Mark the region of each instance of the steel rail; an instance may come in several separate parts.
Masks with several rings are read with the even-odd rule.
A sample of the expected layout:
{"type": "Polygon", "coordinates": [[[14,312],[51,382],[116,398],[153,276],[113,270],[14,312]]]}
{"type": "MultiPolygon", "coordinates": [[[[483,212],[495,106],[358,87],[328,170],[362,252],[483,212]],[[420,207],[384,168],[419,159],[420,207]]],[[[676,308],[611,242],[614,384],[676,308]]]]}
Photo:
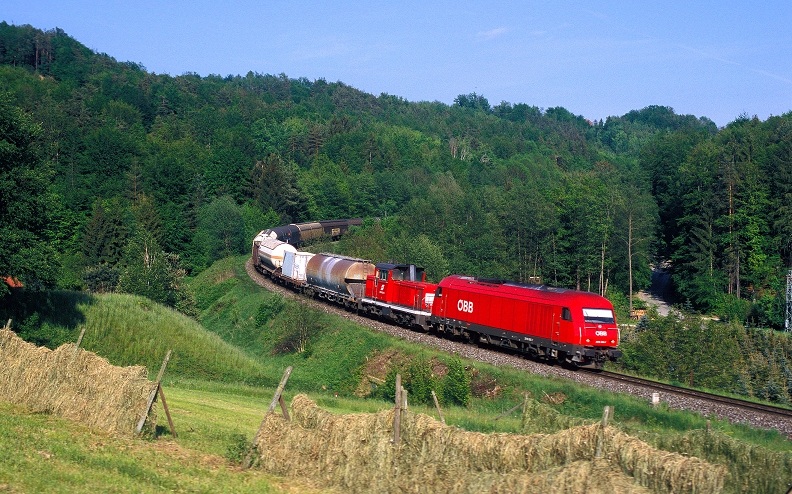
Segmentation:
{"type": "Polygon", "coordinates": [[[625,382],[665,392],[697,398],[706,401],[724,404],[748,410],[761,412],[779,416],[788,419],[792,419],[792,409],[767,405],[692,389],[672,385],[646,379],[608,371],[599,371],[594,373],[604,378],[625,382]]]}

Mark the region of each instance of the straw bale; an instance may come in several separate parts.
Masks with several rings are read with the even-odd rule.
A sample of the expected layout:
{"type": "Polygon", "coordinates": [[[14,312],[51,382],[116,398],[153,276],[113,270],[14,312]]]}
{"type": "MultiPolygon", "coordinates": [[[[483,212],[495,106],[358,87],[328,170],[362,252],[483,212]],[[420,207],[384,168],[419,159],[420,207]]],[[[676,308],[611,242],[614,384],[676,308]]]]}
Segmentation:
{"type": "Polygon", "coordinates": [[[578,427],[550,435],[485,434],[465,431],[446,426],[426,415],[405,413],[402,421],[401,440],[398,446],[393,446],[393,409],[371,414],[335,415],[319,408],[304,395],[297,395],[292,402],[292,423],[273,413],[267,417],[257,445],[261,467],[274,474],[309,477],[327,486],[338,486],[349,492],[644,492],[716,492],[719,484],[702,472],[716,467],[696,459],[650,450],[637,450],[637,444],[620,439],[610,428],[604,430],[598,425],[578,427]],[[604,458],[594,459],[597,441],[602,433],[605,438],[606,454],[604,458]],[[614,448],[623,444],[632,449],[624,455],[614,448]],[[670,460],[671,470],[662,464],[670,460]],[[631,470],[639,473],[637,477],[630,475],[631,470]]]}
{"type": "MultiPolygon", "coordinates": [[[[156,383],[147,380],[147,369],[141,366],[116,367],[94,353],[75,348],[74,344],[65,344],[54,350],[36,346],[24,341],[11,331],[0,328],[0,399],[25,406],[33,411],[53,414],[83,423],[92,428],[110,433],[132,434],[139,419],[143,416],[150,393],[155,389],[156,383]]],[[[152,429],[156,423],[155,409],[153,408],[146,425],[152,429]]]]}

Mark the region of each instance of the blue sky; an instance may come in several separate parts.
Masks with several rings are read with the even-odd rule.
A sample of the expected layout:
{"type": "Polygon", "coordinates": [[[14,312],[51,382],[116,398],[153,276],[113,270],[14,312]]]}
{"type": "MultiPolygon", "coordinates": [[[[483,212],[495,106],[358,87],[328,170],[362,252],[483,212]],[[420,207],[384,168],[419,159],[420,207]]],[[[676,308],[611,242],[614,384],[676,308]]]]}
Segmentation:
{"type": "Polygon", "coordinates": [[[492,106],[504,101],[547,107],[560,106],[594,121],[652,105],[672,106],[677,113],[709,117],[722,127],[742,114],[764,118],[792,111],[792,2],[771,0],[766,2],[706,1],[458,1],[292,1],[247,0],[147,1],[5,0],[0,19],[16,25],[28,24],[44,30],[58,27],[93,50],[108,54],[118,60],[142,63],[148,71],[178,75],[185,73],[232,75],[254,72],[340,81],[371,94],[389,93],[413,101],[440,101],[450,105],[457,95],[475,92],[486,97],[492,106]]]}

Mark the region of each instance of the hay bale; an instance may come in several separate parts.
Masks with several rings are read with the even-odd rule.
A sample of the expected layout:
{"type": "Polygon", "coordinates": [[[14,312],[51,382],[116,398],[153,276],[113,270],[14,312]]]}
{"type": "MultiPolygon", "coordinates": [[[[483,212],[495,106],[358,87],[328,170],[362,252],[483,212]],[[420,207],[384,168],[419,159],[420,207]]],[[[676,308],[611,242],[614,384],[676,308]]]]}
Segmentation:
{"type": "Polygon", "coordinates": [[[309,477],[329,487],[340,487],[349,492],[580,492],[717,492],[719,469],[697,459],[663,453],[637,449],[636,445],[597,425],[578,427],[550,435],[485,434],[465,431],[446,426],[426,415],[407,413],[402,421],[401,443],[393,446],[393,409],[371,414],[334,415],[318,407],[304,395],[297,395],[292,402],[292,423],[275,414],[267,416],[257,445],[261,467],[274,474],[309,477]],[[594,459],[599,434],[605,435],[606,454],[604,458],[594,459]],[[617,448],[623,444],[629,449],[623,456],[617,448]],[[638,477],[627,475],[629,471],[638,472],[638,477]],[[710,478],[703,471],[715,471],[710,478]],[[669,461],[670,469],[663,465],[669,461]]]}
{"type": "MultiPolygon", "coordinates": [[[[78,349],[72,344],[65,344],[54,350],[36,346],[24,341],[11,331],[0,328],[0,399],[25,406],[33,411],[53,414],[83,423],[92,428],[110,433],[132,434],[139,419],[143,416],[149,395],[157,384],[147,380],[147,369],[141,366],[117,367],[93,353],[78,349]]],[[[146,424],[151,428],[155,427],[156,421],[154,408],[146,424]]]]}
{"type": "Polygon", "coordinates": [[[618,460],[623,470],[635,478],[640,484],[648,487],[657,492],[720,492],[728,475],[726,466],[712,464],[695,457],[690,457],[655,449],[643,441],[623,433],[611,427],[606,427],[605,432],[606,450],[609,457],[618,460]]]}
{"type": "Polygon", "coordinates": [[[640,431],[634,431],[641,439],[657,448],[669,451],[680,452],[702,458],[713,463],[725,465],[729,470],[730,476],[726,479],[724,490],[731,492],[746,492],[767,493],[786,492],[792,485],[792,451],[773,451],[764,447],[744,442],[718,431],[695,430],[684,433],[659,435],[640,431]]]}
{"type": "Polygon", "coordinates": [[[587,421],[583,419],[562,414],[548,405],[536,400],[529,399],[526,405],[521,421],[521,434],[538,433],[552,433],[578,426],[594,423],[596,421],[587,421]]]}

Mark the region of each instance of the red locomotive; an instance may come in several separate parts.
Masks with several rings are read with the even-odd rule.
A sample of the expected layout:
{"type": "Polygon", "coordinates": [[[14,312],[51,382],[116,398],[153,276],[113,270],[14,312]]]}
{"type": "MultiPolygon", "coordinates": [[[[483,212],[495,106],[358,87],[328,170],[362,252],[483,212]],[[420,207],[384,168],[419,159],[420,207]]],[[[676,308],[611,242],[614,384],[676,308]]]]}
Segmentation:
{"type": "Polygon", "coordinates": [[[428,330],[431,311],[437,284],[427,283],[424,269],[411,264],[400,264],[380,263],[375,265],[375,274],[367,276],[365,296],[360,302],[369,314],[391,319],[402,325],[428,330]]]}
{"type": "Polygon", "coordinates": [[[622,355],[618,348],[619,336],[612,305],[607,299],[592,293],[535,285],[530,285],[453,275],[443,279],[437,287],[432,309],[431,324],[439,332],[462,336],[473,342],[489,343],[544,358],[581,367],[601,369],[606,360],[614,360],[622,355]]]}

